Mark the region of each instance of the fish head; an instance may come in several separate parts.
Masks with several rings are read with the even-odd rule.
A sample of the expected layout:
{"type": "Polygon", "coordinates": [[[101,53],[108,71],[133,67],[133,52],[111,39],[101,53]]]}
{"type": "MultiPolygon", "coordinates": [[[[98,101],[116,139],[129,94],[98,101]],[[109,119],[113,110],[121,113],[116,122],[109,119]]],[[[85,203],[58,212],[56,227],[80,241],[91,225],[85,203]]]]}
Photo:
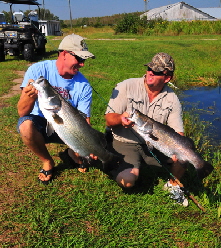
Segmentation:
{"type": "Polygon", "coordinates": [[[42,76],[36,80],[35,81],[31,83],[38,91],[39,92],[43,92],[45,88],[46,88],[48,83],[46,79],[42,76]]]}
{"type": "Polygon", "coordinates": [[[132,121],[133,122],[137,125],[139,126],[143,126],[145,122],[144,121],[141,115],[143,114],[139,111],[140,110],[134,109],[133,110],[131,114],[129,118],[128,116],[128,120],[132,121]]]}
{"type": "Polygon", "coordinates": [[[38,91],[38,100],[44,108],[45,109],[50,110],[55,113],[56,112],[61,109],[61,102],[59,94],[55,91],[48,81],[43,77],[42,76],[39,78],[31,83],[38,91]]]}
{"type": "Polygon", "coordinates": [[[139,110],[135,109],[132,112],[131,116],[127,118],[131,121],[134,122],[137,127],[137,131],[138,130],[144,134],[148,134],[152,133],[153,127],[153,123],[149,117],[141,113],[139,110]]]}

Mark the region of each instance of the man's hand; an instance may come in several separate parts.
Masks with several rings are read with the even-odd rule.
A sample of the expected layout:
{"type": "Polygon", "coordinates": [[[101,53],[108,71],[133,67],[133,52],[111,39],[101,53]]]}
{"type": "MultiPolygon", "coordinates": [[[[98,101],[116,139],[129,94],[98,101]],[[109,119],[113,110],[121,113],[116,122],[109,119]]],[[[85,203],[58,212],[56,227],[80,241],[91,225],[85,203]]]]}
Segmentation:
{"type": "Polygon", "coordinates": [[[129,117],[129,114],[126,112],[125,112],[121,115],[122,125],[122,126],[126,128],[130,128],[134,126],[134,122],[130,121],[127,117],[129,117]]]}
{"type": "Polygon", "coordinates": [[[177,162],[178,160],[176,156],[177,155],[172,155],[172,158],[170,158],[174,161],[172,162],[177,162]]]}
{"type": "Polygon", "coordinates": [[[97,160],[99,158],[93,154],[90,154],[90,158],[94,160],[97,160]]]}
{"type": "Polygon", "coordinates": [[[22,117],[26,115],[30,114],[33,109],[35,102],[38,96],[38,92],[33,85],[29,84],[35,80],[30,79],[28,82],[27,86],[22,89],[22,92],[19,100],[17,106],[19,116],[22,117]]]}
{"type": "Polygon", "coordinates": [[[37,99],[38,93],[38,92],[35,87],[30,83],[35,81],[31,79],[30,79],[27,86],[23,88],[24,94],[26,94],[28,97],[32,98],[37,99]]]}

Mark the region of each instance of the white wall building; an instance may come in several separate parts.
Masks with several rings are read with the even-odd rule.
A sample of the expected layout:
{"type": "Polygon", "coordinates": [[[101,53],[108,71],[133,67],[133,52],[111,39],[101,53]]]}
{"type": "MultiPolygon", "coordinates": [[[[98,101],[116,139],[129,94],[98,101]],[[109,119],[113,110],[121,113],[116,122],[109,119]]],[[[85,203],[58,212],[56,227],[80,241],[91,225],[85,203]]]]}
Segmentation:
{"type": "Polygon", "coordinates": [[[216,20],[216,18],[190,5],[189,5],[182,1],[177,3],[152,9],[148,11],[140,16],[142,18],[146,16],[147,20],[151,20],[161,18],[164,20],[172,21],[191,20],[216,20]]]}
{"type": "Polygon", "coordinates": [[[46,36],[61,36],[62,34],[60,25],[60,21],[52,20],[40,20],[38,21],[39,23],[39,29],[41,29],[41,32],[46,36]]]}

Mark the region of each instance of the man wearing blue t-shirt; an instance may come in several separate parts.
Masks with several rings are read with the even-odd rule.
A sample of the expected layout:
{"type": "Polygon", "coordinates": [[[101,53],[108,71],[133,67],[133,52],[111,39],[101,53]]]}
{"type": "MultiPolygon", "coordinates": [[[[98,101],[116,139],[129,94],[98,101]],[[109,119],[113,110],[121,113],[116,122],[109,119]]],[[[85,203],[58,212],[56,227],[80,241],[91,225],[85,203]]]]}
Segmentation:
{"type": "MultiPolygon", "coordinates": [[[[46,184],[52,179],[53,168],[55,164],[47,149],[46,144],[49,143],[63,143],[55,133],[48,137],[46,131],[47,122],[39,108],[37,97],[37,91],[30,83],[42,76],[47,79],[52,86],[57,90],[59,94],[69,101],[75,107],[82,112],[86,114],[86,120],[90,125],[90,110],[92,99],[92,89],[88,81],[79,70],[80,68],[84,66],[85,60],[89,58],[95,58],[93,54],[89,52],[83,37],[75,34],[72,34],[65,37],[61,42],[58,48],[59,52],[57,60],[48,60],[36,63],[30,66],[25,74],[23,82],[21,86],[22,92],[17,106],[19,115],[18,128],[25,145],[30,148],[33,153],[37,155],[42,162],[43,166],[39,174],[39,180],[46,184]]],[[[82,164],[82,159],[69,148],[65,152],[67,156],[73,159],[73,163],[82,164]]]]}

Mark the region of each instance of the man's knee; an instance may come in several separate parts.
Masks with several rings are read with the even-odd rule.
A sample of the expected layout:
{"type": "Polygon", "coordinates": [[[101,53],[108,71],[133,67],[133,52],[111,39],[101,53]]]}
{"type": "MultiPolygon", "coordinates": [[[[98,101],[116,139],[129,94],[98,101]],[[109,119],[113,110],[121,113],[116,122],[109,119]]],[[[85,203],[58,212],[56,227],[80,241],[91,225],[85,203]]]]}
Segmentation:
{"type": "Polygon", "coordinates": [[[27,146],[30,142],[32,142],[37,139],[38,141],[44,139],[42,134],[38,131],[34,124],[31,120],[26,120],[20,124],[19,129],[20,134],[23,141],[27,146]]]}
{"type": "Polygon", "coordinates": [[[116,178],[116,182],[122,187],[127,188],[133,187],[134,186],[139,174],[139,171],[140,170],[132,168],[134,169],[127,169],[119,173],[116,178]]]}
{"type": "Polygon", "coordinates": [[[30,120],[26,120],[20,124],[19,129],[20,133],[22,134],[27,132],[34,128],[34,125],[32,121],[30,120]]]}

